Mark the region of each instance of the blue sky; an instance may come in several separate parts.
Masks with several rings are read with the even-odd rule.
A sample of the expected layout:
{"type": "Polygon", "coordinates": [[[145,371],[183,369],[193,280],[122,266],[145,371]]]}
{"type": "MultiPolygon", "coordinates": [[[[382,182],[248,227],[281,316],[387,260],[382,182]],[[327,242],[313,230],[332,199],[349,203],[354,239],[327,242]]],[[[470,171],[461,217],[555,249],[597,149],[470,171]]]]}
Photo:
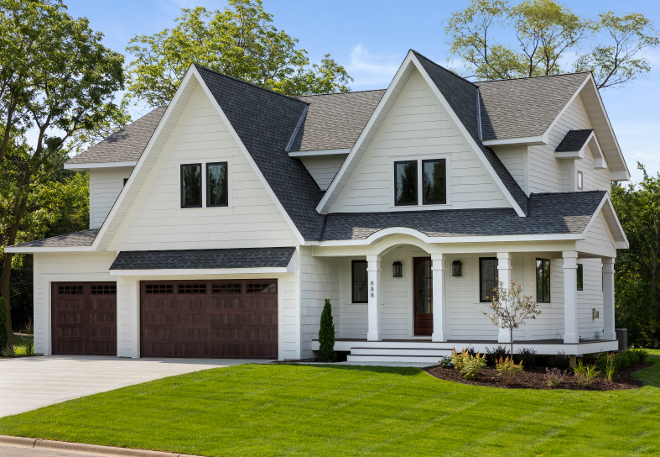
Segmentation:
{"type": "MultiPolygon", "coordinates": [[[[275,26],[298,39],[313,61],[318,61],[327,52],[340,63],[346,66],[354,81],[351,85],[352,90],[361,90],[387,87],[408,50],[412,48],[441,64],[446,64],[449,58],[443,22],[454,12],[468,4],[467,0],[442,1],[339,0],[327,1],[301,0],[264,0],[264,9],[274,15],[275,26]]],[[[602,92],[605,105],[627,161],[634,181],[639,180],[642,174],[636,170],[637,160],[646,165],[648,171],[654,173],[660,170],[660,149],[657,144],[658,129],[660,122],[660,48],[645,55],[651,62],[653,69],[649,75],[621,88],[609,89],[602,92]]],[[[88,17],[92,28],[105,34],[105,45],[123,54],[128,41],[136,35],[155,33],[173,25],[182,8],[201,5],[211,9],[223,9],[228,2],[207,0],[65,0],[71,15],[88,17]]],[[[642,12],[660,27],[660,2],[651,1],[627,0],[623,11],[620,6],[625,2],[608,0],[568,0],[563,3],[578,15],[593,16],[598,12],[612,10],[616,12],[642,12]]]]}

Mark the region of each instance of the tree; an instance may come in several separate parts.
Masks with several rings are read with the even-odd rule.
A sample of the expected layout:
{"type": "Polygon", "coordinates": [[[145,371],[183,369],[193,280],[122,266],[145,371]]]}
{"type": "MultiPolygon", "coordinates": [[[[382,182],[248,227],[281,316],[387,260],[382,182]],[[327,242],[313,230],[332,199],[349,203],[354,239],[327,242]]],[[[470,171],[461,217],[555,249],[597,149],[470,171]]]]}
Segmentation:
{"type": "Polygon", "coordinates": [[[494,294],[491,302],[487,304],[491,312],[483,312],[492,322],[500,328],[509,330],[510,334],[510,351],[511,359],[513,362],[513,330],[523,324],[526,319],[534,319],[542,313],[538,308],[537,302],[533,301],[531,296],[526,296],[522,294],[522,286],[517,286],[513,279],[508,287],[503,282],[499,281],[498,287],[494,289],[494,294]]]}
{"type": "Polygon", "coordinates": [[[629,341],[636,346],[660,348],[660,172],[654,176],[648,174],[643,165],[638,163],[638,167],[643,173],[643,180],[637,184],[631,183],[625,186],[618,183],[612,184],[612,201],[629,243],[629,249],[618,251],[615,267],[616,307],[617,325],[628,328],[629,341]]]}
{"type": "MultiPolygon", "coordinates": [[[[8,329],[5,325],[0,325],[0,352],[7,346],[8,340],[8,329]]],[[[7,312],[5,299],[2,297],[0,297],[0,322],[5,322],[7,319],[7,312]]]]}
{"type": "Polygon", "coordinates": [[[153,107],[168,104],[172,98],[192,62],[231,76],[289,95],[324,93],[349,90],[348,83],[353,80],[347,73],[344,67],[338,64],[327,53],[320,64],[311,64],[306,50],[297,48],[298,40],[273,26],[273,16],[263,10],[261,0],[229,0],[229,7],[222,11],[209,12],[206,8],[183,9],[181,17],[177,18],[175,27],[149,36],[143,35],[137,36],[130,41],[126,50],[136,58],[129,65],[130,74],[127,97],[137,101],[143,101],[153,107]]]}
{"type": "Polygon", "coordinates": [[[334,360],[335,330],[332,314],[330,300],[326,298],[321,317],[319,333],[319,355],[324,362],[328,362],[334,360]]]}
{"type": "MultiPolygon", "coordinates": [[[[101,43],[102,35],[90,29],[87,18],[74,19],[65,12],[66,8],[60,0],[27,1],[13,0],[0,0],[0,162],[4,170],[0,182],[0,226],[3,246],[15,244],[19,239],[19,233],[35,233],[35,218],[53,202],[48,200],[57,193],[57,186],[46,185],[60,171],[72,144],[82,135],[94,130],[108,118],[113,118],[118,108],[113,101],[114,93],[123,88],[123,56],[104,47],[101,43]]],[[[0,291],[7,304],[8,346],[13,344],[10,296],[11,267],[14,255],[3,251],[0,291]]]]}
{"type": "Polygon", "coordinates": [[[638,55],[644,50],[657,47],[659,43],[658,33],[650,20],[640,13],[634,13],[618,16],[612,11],[601,13],[594,19],[580,17],[553,0],[529,0],[512,6],[507,0],[471,0],[466,8],[453,14],[447,23],[446,30],[449,36],[450,52],[464,63],[467,71],[482,79],[506,79],[545,75],[553,75],[568,71],[592,71],[599,89],[626,83],[650,71],[650,61],[638,55]],[[585,54],[584,48],[590,49],[585,54]]]}

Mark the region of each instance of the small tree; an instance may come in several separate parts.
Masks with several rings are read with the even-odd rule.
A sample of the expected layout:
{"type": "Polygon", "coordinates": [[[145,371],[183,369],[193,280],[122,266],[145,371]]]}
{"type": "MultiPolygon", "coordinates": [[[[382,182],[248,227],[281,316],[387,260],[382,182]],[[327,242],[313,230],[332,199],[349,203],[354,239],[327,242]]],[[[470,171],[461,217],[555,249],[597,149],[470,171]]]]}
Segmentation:
{"type": "Polygon", "coordinates": [[[325,304],[321,316],[319,334],[319,355],[324,362],[328,362],[334,359],[335,331],[331,308],[331,304],[329,299],[325,299],[325,304]]]}
{"type": "Polygon", "coordinates": [[[510,348],[511,360],[513,360],[513,330],[523,324],[526,319],[534,319],[542,313],[538,308],[537,302],[533,301],[531,296],[526,296],[522,294],[522,286],[517,286],[513,279],[509,287],[500,281],[498,287],[494,289],[494,293],[492,301],[487,305],[491,312],[483,312],[492,322],[500,328],[509,329],[510,335],[510,348]]]}
{"type": "Polygon", "coordinates": [[[0,352],[7,346],[8,338],[7,313],[5,299],[2,297],[0,297],[0,352]]]}

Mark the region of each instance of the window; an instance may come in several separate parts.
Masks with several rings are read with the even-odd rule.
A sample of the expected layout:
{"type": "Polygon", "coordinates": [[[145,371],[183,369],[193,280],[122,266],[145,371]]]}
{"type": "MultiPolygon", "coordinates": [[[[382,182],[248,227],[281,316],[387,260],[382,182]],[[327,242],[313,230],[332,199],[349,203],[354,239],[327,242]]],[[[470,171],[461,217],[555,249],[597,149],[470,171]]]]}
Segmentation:
{"type": "Polygon", "coordinates": [[[494,291],[498,286],[498,276],[497,265],[498,263],[497,258],[480,258],[479,261],[480,295],[480,302],[487,302],[491,301],[494,295],[494,291]]]}
{"type": "Polygon", "coordinates": [[[578,263],[577,268],[577,290],[579,291],[583,291],[583,265],[578,263]]]}
{"type": "Polygon", "coordinates": [[[231,284],[233,283],[225,283],[223,284],[212,284],[212,292],[215,294],[240,294],[242,291],[242,283],[231,284]]]}
{"type": "Polygon", "coordinates": [[[223,162],[221,163],[208,163],[206,166],[206,207],[221,206],[228,206],[227,162],[223,162]]]}
{"type": "Polygon", "coordinates": [[[146,285],[145,292],[148,294],[159,294],[163,293],[165,294],[169,294],[173,293],[173,285],[171,284],[158,284],[154,285],[148,284],[150,285],[146,285]]]}
{"type": "Polygon", "coordinates": [[[550,261],[546,259],[536,259],[536,276],[537,302],[544,303],[550,303],[550,261]]]}
{"type": "Polygon", "coordinates": [[[276,293],[277,291],[276,283],[248,283],[246,287],[247,293],[276,293]]]}
{"type": "Polygon", "coordinates": [[[368,303],[368,287],[367,260],[354,260],[352,263],[352,303],[368,303]]]}
{"type": "Polygon", "coordinates": [[[577,174],[577,189],[579,190],[583,190],[583,173],[582,171],[578,171],[577,174]]]}
{"type": "Polygon", "coordinates": [[[201,164],[186,164],[181,166],[181,208],[202,207],[202,181],[201,164]]]}
{"type": "Polygon", "coordinates": [[[206,294],[206,284],[179,284],[178,289],[178,294],[206,294]]]}
{"type": "Polygon", "coordinates": [[[67,285],[65,286],[59,286],[58,289],[58,294],[73,295],[79,295],[83,294],[83,286],[81,285],[67,285]]]}
{"type": "Polygon", "coordinates": [[[446,163],[445,159],[440,159],[438,160],[426,160],[422,161],[423,179],[423,204],[446,204],[446,163]]]}
{"type": "Polygon", "coordinates": [[[116,294],[116,285],[92,285],[91,288],[91,294],[95,295],[106,294],[116,294]]]}
{"type": "Polygon", "coordinates": [[[418,205],[417,188],[418,181],[417,176],[417,161],[406,161],[404,162],[394,162],[395,182],[395,206],[418,205]]]}

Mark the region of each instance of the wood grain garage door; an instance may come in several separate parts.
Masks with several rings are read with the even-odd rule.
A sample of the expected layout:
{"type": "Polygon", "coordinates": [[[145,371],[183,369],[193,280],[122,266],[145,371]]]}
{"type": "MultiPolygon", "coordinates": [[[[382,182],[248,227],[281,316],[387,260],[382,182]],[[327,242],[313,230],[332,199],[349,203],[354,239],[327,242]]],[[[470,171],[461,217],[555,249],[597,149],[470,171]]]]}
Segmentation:
{"type": "Polygon", "coordinates": [[[117,355],[116,345],[117,335],[116,312],[116,282],[60,282],[52,283],[51,296],[52,354],[91,355],[117,355]]]}
{"type": "Polygon", "coordinates": [[[197,357],[220,358],[261,358],[276,359],[278,350],[277,295],[277,280],[185,281],[158,281],[141,283],[141,357],[197,357]]]}

